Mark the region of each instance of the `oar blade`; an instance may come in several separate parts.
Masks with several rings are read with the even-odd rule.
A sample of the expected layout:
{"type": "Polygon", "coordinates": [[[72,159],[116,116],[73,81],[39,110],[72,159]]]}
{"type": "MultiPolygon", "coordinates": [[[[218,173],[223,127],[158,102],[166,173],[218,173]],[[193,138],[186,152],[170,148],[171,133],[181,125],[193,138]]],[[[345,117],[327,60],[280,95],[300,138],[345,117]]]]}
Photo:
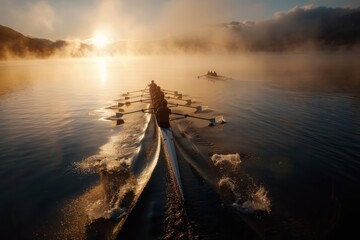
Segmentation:
{"type": "Polygon", "coordinates": [[[210,120],[209,118],[209,126],[211,127],[216,126],[217,123],[215,118],[211,118],[210,120]]]}
{"type": "Polygon", "coordinates": [[[117,126],[121,125],[125,123],[123,119],[118,119],[117,121],[116,119],[115,125],[117,126]]]}
{"type": "Polygon", "coordinates": [[[222,116],[217,116],[214,118],[209,119],[209,126],[216,126],[218,124],[223,124],[227,123],[223,116],[221,115],[222,116]]]}
{"type": "Polygon", "coordinates": [[[196,113],[202,112],[203,111],[203,107],[201,106],[196,106],[195,109],[196,109],[195,112],[196,113]]]}
{"type": "Polygon", "coordinates": [[[117,112],[115,116],[117,117],[115,118],[120,118],[125,114],[118,112],[117,112]]]}
{"type": "Polygon", "coordinates": [[[221,116],[218,116],[215,118],[218,124],[224,124],[228,122],[224,119],[223,115],[219,115],[221,116]]]}
{"type": "Polygon", "coordinates": [[[108,109],[115,110],[119,112],[123,112],[125,110],[123,109],[117,105],[113,105],[113,106],[106,107],[106,109],[108,109]]]}

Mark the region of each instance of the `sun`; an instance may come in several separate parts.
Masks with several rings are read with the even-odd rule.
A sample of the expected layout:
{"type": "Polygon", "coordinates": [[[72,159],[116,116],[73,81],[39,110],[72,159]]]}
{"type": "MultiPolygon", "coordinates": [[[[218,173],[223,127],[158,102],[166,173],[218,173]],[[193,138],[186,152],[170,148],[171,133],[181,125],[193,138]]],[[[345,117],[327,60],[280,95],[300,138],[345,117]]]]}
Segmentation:
{"type": "Polygon", "coordinates": [[[98,49],[103,49],[108,46],[108,45],[110,42],[110,38],[108,36],[104,35],[97,35],[92,38],[92,44],[98,49]]]}

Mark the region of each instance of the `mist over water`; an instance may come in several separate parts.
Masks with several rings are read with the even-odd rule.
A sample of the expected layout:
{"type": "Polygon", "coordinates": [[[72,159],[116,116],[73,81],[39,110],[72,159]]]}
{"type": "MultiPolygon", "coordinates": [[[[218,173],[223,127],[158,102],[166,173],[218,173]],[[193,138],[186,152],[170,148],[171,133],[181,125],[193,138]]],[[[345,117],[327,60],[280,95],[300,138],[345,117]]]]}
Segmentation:
{"type": "MultiPolygon", "coordinates": [[[[272,234],[274,239],[313,239],[345,236],[355,231],[355,224],[350,217],[358,212],[359,170],[360,91],[359,55],[347,53],[314,53],[310,54],[245,54],[237,55],[133,57],[0,62],[0,159],[2,163],[0,171],[3,180],[0,184],[1,224],[2,238],[30,239],[34,236],[44,238],[54,231],[58,237],[68,236],[81,238],[86,234],[95,234],[94,228],[107,236],[117,229],[126,236],[139,236],[133,230],[140,221],[149,231],[145,238],[161,238],[175,230],[164,226],[164,222],[170,222],[166,200],[170,193],[162,157],[156,157],[156,135],[150,119],[142,114],[125,116],[125,125],[115,126],[102,118],[112,115],[112,111],[104,108],[116,103],[122,92],[143,89],[152,79],[163,88],[179,91],[199,105],[207,105],[208,110],[196,116],[211,117],[222,115],[228,123],[211,128],[203,121],[189,118],[172,123],[177,144],[185,196],[188,200],[184,206],[175,206],[186,211],[188,230],[192,228],[193,236],[238,239],[241,234],[234,226],[244,227],[258,239],[272,234]],[[230,79],[219,81],[197,77],[214,70],[230,79]],[[137,203],[126,222],[121,222],[123,215],[133,203],[137,203]],[[213,220],[204,216],[212,212],[216,214],[213,220]],[[225,215],[227,226],[220,223],[225,215]]],[[[177,108],[172,111],[194,114],[188,108],[177,108]]],[[[130,105],[125,111],[137,110],[140,105],[130,105]]]]}
{"type": "MultiPolygon", "coordinates": [[[[70,57],[123,56],[135,55],[140,56],[178,55],[238,54],[270,52],[275,53],[345,52],[359,53],[360,47],[360,27],[356,24],[360,19],[360,8],[356,6],[340,7],[336,8],[312,5],[296,6],[286,11],[277,12],[266,20],[252,19],[241,19],[241,15],[234,14],[227,4],[217,1],[195,2],[186,0],[168,2],[158,9],[156,14],[152,13],[151,20],[144,21],[143,16],[137,20],[131,13],[132,8],[128,9],[125,3],[121,3],[111,0],[104,0],[89,6],[88,13],[72,27],[77,27],[78,35],[66,39],[53,41],[34,37],[29,37],[0,24],[0,59],[47,58],[70,57]],[[233,19],[229,22],[224,22],[223,13],[231,10],[233,19]],[[87,34],[85,38],[81,39],[77,36],[87,34]],[[81,21],[83,26],[77,25],[81,21]]],[[[41,3],[35,3],[34,10],[46,12],[50,15],[46,21],[42,17],[37,16],[39,23],[48,23],[41,27],[54,30],[56,21],[52,8],[49,4],[41,3]]],[[[146,10],[147,4],[143,3],[142,7],[146,10]]]]}

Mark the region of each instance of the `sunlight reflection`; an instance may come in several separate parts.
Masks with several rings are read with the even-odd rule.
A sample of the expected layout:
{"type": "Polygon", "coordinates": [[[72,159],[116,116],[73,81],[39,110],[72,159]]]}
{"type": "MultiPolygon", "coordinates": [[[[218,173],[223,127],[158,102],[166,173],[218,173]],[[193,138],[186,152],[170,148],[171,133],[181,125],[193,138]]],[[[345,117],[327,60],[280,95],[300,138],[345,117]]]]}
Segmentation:
{"type": "Polygon", "coordinates": [[[97,58],[98,67],[99,71],[99,79],[102,81],[100,82],[105,82],[107,79],[107,62],[105,58],[97,58]]]}

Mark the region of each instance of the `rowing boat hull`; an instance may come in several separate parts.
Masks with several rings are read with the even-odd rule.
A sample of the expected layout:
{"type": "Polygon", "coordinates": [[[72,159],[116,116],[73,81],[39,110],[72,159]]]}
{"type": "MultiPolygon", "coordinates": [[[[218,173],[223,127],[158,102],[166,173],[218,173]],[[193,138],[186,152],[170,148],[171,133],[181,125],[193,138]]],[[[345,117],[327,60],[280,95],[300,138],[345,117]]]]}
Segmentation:
{"type": "Polygon", "coordinates": [[[177,192],[181,199],[184,199],[182,187],[180,174],[177,156],[175,146],[173,135],[171,128],[164,128],[158,127],[159,129],[163,144],[163,147],[166,157],[170,170],[170,174],[176,186],[177,192]]]}

